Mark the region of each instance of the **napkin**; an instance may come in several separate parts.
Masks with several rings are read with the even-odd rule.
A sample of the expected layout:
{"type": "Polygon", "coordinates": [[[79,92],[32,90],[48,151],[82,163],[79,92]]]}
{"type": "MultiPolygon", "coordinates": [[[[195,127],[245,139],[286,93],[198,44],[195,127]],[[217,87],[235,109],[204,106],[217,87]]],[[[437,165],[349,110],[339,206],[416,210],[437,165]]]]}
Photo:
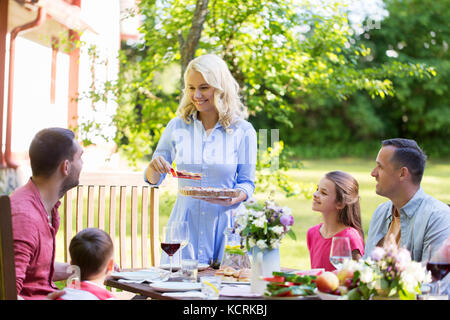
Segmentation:
{"type": "Polygon", "coordinates": [[[201,298],[201,299],[205,298],[205,296],[202,292],[198,291],[185,291],[183,292],[167,292],[162,294],[162,296],[179,297],[184,297],[197,298],[201,298]]]}
{"type": "Polygon", "coordinates": [[[247,285],[235,285],[231,286],[223,286],[221,290],[220,289],[220,294],[221,296],[240,297],[261,297],[261,294],[251,292],[251,286],[247,285]]]}
{"type": "Polygon", "coordinates": [[[140,284],[146,282],[148,281],[144,279],[145,280],[132,280],[122,279],[118,279],[118,282],[123,283],[136,283],[140,284]]]}

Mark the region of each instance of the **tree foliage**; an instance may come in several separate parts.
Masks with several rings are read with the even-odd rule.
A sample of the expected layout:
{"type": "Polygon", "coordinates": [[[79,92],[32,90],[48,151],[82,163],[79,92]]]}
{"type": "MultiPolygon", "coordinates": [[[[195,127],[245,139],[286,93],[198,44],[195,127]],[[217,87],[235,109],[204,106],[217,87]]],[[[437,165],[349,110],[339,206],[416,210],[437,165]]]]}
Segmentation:
{"type": "MultiPolygon", "coordinates": [[[[114,121],[118,129],[116,140],[132,160],[150,154],[164,127],[176,109],[182,84],[181,77],[187,58],[207,53],[215,53],[223,57],[241,86],[243,99],[249,110],[256,126],[284,128],[286,138],[293,127],[293,121],[302,110],[326,110],[325,104],[319,102],[334,100],[344,101],[356,92],[365,91],[371,98],[392,96],[394,91],[392,77],[406,78],[429,77],[433,71],[421,64],[387,61],[377,65],[363,66],[364,59],[371,54],[371,49],[363,43],[356,43],[354,33],[349,23],[345,9],[339,2],[329,1],[327,6],[318,6],[309,1],[281,0],[277,1],[259,0],[240,1],[236,0],[144,0],[139,2],[140,14],[144,17],[141,29],[145,41],[135,46],[129,46],[122,54],[122,72],[117,91],[119,109],[114,121]],[[176,66],[180,73],[172,73],[171,79],[164,78],[164,73],[176,66]],[[189,40],[196,43],[187,49],[189,40]]],[[[361,117],[373,115],[370,108],[358,110],[361,117]]]]}
{"type": "Polygon", "coordinates": [[[427,65],[433,68],[435,77],[405,77],[397,76],[391,77],[396,88],[396,95],[383,101],[377,101],[374,108],[377,117],[384,119],[382,131],[387,135],[414,138],[424,145],[429,153],[433,155],[450,155],[450,98],[448,92],[450,85],[450,52],[449,48],[450,38],[450,1],[412,0],[401,1],[397,0],[385,0],[386,7],[389,11],[389,16],[383,20],[379,30],[371,30],[368,35],[368,39],[364,41],[366,45],[372,48],[373,58],[367,65],[376,66],[394,61],[402,63],[408,62],[417,65],[427,65]]]}
{"type": "Polygon", "coordinates": [[[395,88],[395,94],[387,96],[383,99],[372,99],[371,95],[360,91],[353,94],[344,102],[322,97],[309,102],[310,108],[299,112],[293,120],[296,132],[282,128],[279,134],[287,137],[286,145],[295,146],[296,152],[305,156],[331,156],[354,155],[363,156],[377,152],[382,139],[394,137],[414,138],[430,156],[449,156],[450,118],[449,97],[448,93],[450,74],[449,54],[450,28],[448,23],[450,16],[450,1],[385,0],[385,7],[390,14],[380,21],[377,28],[372,28],[355,37],[355,45],[370,48],[370,53],[360,60],[357,69],[382,69],[395,88]],[[396,64],[410,65],[410,69],[399,70],[389,67],[396,64]],[[424,76],[420,70],[425,66],[430,67],[431,76],[424,76]]]}

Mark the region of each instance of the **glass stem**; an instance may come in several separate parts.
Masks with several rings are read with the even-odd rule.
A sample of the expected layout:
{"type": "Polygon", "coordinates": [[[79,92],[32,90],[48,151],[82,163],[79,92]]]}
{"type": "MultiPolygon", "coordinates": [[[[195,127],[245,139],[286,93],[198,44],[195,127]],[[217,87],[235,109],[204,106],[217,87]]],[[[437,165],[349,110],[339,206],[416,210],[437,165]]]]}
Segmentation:
{"type": "Polygon", "coordinates": [[[172,273],[172,257],[173,259],[172,255],[169,256],[170,264],[170,276],[172,273]]]}

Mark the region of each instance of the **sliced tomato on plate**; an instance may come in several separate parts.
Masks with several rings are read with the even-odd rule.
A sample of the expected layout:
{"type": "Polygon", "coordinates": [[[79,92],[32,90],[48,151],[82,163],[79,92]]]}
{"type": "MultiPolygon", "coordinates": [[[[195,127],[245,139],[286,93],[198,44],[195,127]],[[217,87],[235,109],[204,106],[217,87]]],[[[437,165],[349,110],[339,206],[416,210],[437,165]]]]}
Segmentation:
{"type": "Polygon", "coordinates": [[[270,282],[284,283],[285,279],[284,277],[280,276],[275,276],[271,277],[264,277],[263,280],[270,282]]]}

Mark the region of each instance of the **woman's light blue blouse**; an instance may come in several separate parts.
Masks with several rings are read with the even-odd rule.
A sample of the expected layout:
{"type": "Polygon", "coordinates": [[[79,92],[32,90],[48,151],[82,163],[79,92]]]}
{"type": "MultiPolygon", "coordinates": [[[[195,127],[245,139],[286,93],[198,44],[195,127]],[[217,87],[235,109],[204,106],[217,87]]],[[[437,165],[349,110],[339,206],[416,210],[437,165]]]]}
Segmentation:
{"type": "MultiPolygon", "coordinates": [[[[201,180],[178,179],[178,189],[188,186],[212,187],[240,189],[247,195],[247,200],[252,197],[255,187],[255,175],[257,144],[256,131],[249,122],[241,119],[234,122],[226,131],[218,122],[208,136],[202,123],[194,114],[189,125],[180,117],[173,118],[168,124],[163,133],[152,158],[161,156],[171,164],[175,162],[177,170],[184,170],[203,174],[201,180]]],[[[211,259],[217,259],[221,261],[224,250],[225,242],[224,231],[233,224],[233,212],[244,208],[242,203],[227,207],[192,198],[178,194],[175,204],[169,219],[169,223],[176,221],[187,221],[190,229],[190,242],[193,246],[199,263],[210,263],[211,259]]],[[[166,263],[167,255],[162,251],[161,263],[166,263]]],[[[159,186],[165,177],[162,173],[160,180],[155,186],[159,186]]]]}

